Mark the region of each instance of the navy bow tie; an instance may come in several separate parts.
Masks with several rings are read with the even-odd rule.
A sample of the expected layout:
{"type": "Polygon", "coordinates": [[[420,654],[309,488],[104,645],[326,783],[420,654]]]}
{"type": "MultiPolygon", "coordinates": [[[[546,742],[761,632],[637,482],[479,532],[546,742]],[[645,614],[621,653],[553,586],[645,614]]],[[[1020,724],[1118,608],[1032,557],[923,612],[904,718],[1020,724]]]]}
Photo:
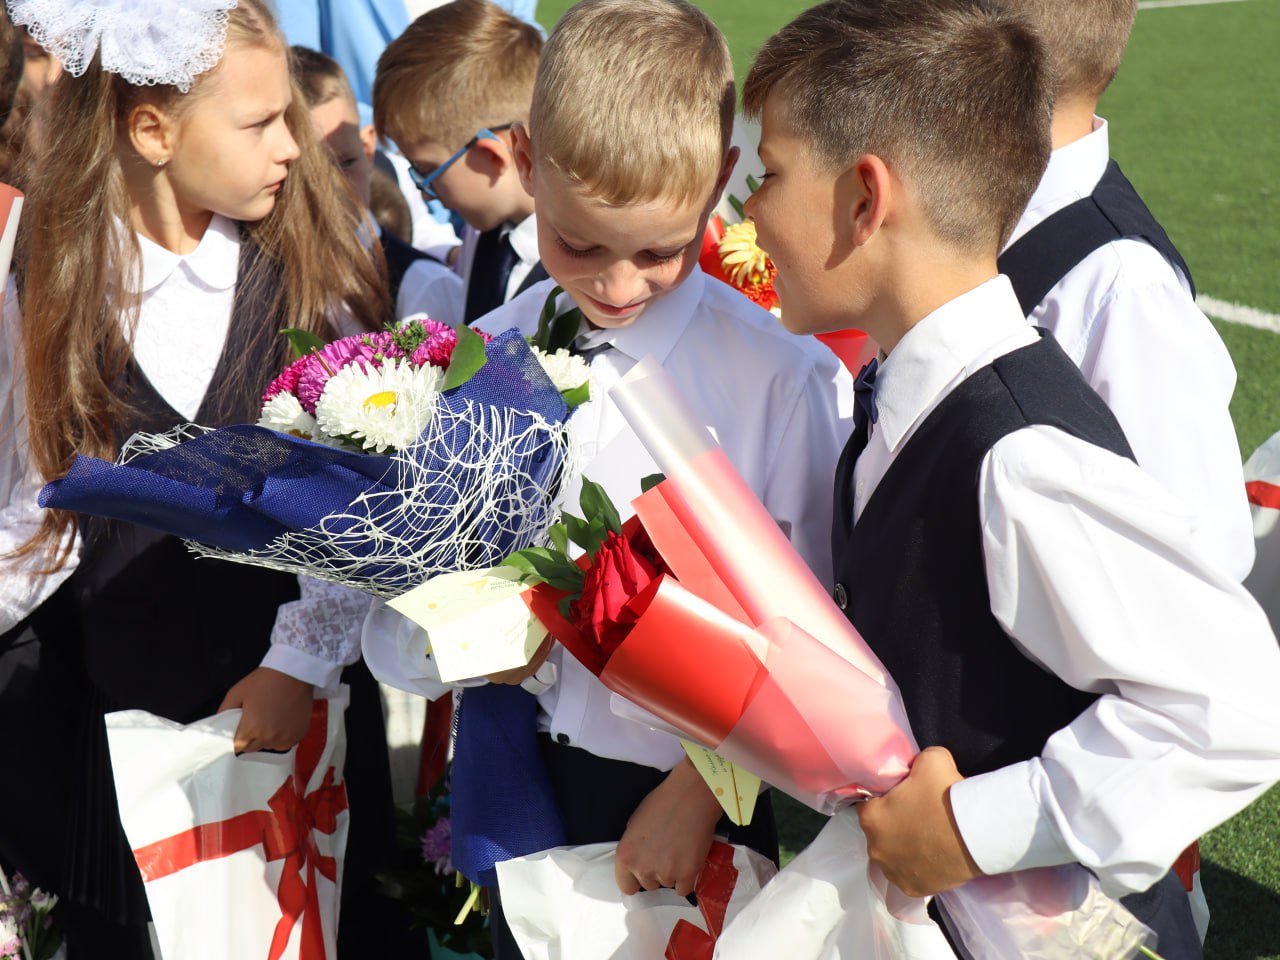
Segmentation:
{"type": "Polygon", "coordinates": [[[878,367],[878,358],[872,358],[861,370],[854,381],[855,401],[864,423],[868,422],[874,425],[878,420],[878,411],[876,401],[876,378],[878,367]]]}

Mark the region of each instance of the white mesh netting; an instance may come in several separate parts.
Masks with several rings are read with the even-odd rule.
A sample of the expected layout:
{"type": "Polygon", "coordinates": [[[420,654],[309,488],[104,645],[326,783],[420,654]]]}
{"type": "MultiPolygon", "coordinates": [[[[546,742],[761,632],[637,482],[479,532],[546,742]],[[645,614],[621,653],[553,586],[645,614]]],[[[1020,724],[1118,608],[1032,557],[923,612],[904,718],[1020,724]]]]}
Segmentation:
{"type": "MultiPolygon", "coordinates": [[[[246,552],[231,551],[187,541],[194,553],[328,580],[385,598],[394,597],[440,572],[494,567],[510,553],[544,541],[547,529],[559,516],[559,492],[582,465],[566,425],[480,403],[469,403],[457,411],[439,410],[416,444],[390,457],[386,485],[359,496],[343,510],[327,514],[317,526],[279,536],[263,548],[246,552]]],[[[121,464],[207,432],[208,428],[186,424],[162,434],[137,434],[127,441],[118,460],[121,464]]]]}
{"type": "Polygon", "coordinates": [[[196,77],[216,65],[223,53],[229,10],[237,6],[237,0],[8,0],[9,15],[15,24],[26,26],[33,38],[51,53],[72,76],[81,76],[99,50],[103,69],[137,85],[172,85],[187,93],[196,77]]]}

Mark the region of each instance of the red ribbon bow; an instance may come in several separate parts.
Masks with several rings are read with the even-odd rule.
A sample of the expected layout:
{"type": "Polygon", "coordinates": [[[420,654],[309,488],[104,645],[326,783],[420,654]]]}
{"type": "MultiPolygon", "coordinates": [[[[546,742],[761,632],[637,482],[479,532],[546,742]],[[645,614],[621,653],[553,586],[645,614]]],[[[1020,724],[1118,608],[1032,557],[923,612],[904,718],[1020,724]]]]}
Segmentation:
{"type": "Polygon", "coordinates": [[[273,934],[268,960],[280,960],[300,915],[303,922],[299,960],[325,960],[325,948],[316,880],[316,872],[337,884],[337,861],[332,857],[321,855],[315,841],[315,833],[332,834],[337,828],[337,817],[349,807],[344,782],[335,783],[335,768],[329,767],[319,788],[308,794],[305,790],[323,755],[328,729],[328,700],[315,701],[309,734],[298,744],[293,772],[267,802],[267,810],[254,810],[217,823],[197,825],[191,829],[133,850],[145,883],[160,879],[200,862],[216,859],[263,845],[266,861],[285,860],[277,894],[282,916],[273,934]]]}

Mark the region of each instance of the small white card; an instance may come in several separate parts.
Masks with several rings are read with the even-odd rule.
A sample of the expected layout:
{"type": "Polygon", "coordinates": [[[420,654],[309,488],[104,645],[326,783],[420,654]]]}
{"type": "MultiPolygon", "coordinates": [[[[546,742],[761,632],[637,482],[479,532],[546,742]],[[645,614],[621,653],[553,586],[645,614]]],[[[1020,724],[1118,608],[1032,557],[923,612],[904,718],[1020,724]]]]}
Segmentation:
{"type": "Polygon", "coordinates": [[[523,597],[532,587],[519,581],[519,573],[511,568],[498,567],[490,570],[441,574],[387,603],[388,605],[426,630],[429,642],[421,653],[435,660],[441,681],[447,683],[484,676],[526,665],[547,635],[547,630],[532,614],[523,597]]]}

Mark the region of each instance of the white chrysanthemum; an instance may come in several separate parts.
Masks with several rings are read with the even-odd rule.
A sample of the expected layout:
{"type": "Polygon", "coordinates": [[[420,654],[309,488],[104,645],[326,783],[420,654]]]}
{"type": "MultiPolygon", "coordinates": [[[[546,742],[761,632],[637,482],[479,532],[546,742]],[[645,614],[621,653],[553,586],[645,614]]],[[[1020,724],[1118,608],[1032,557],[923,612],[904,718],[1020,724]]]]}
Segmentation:
{"type": "Polygon", "coordinates": [[[444,371],[429,365],[415,368],[405,359],[365,369],[359,364],[352,364],[340,370],[328,380],[316,408],[316,419],[321,430],[331,436],[351,439],[365,449],[380,453],[403,449],[417,439],[431,417],[444,377],[444,371]]]}
{"type": "Polygon", "coordinates": [[[315,418],[304,409],[298,399],[290,393],[283,390],[265,404],[258,420],[258,425],[283,433],[310,440],[317,439],[320,432],[315,418]]]}
{"type": "Polygon", "coordinates": [[[562,392],[578,388],[589,379],[589,369],[587,363],[580,357],[563,348],[557,350],[554,354],[550,354],[536,347],[531,347],[540,364],[557,389],[562,392]]]}

